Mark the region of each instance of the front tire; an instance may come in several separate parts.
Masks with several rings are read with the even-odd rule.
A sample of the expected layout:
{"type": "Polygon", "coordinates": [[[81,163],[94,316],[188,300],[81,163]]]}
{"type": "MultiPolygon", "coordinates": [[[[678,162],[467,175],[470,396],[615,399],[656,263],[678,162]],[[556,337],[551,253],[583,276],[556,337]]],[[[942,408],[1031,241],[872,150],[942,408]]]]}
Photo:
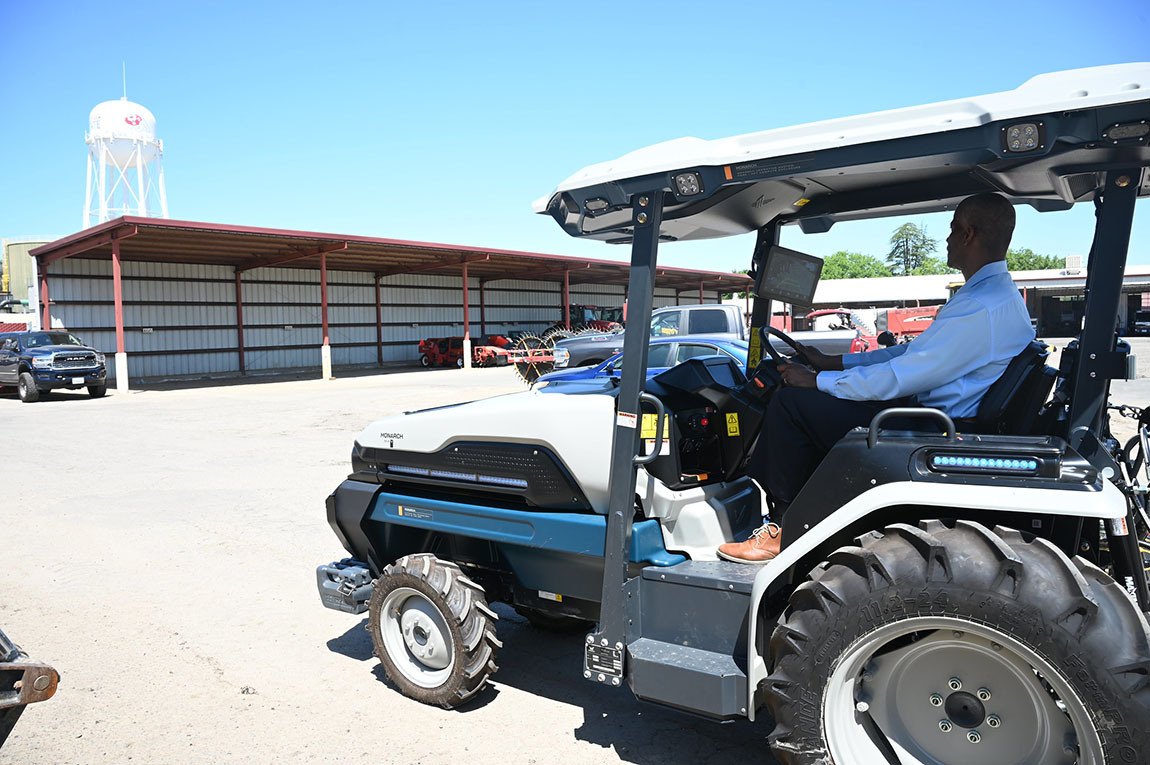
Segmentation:
{"type": "Polygon", "coordinates": [[[20,400],[25,403],[32,403],[37,402],[40,398],[41,391],[36,387],[34,378],[30,373],[26,372],[19,373],[17,389],[20,400]]]}
{"type": "Polygon", "coordinates": [[[501,644],[496,637],[494,624],[498,617],[487,605],[483,589],[464,574],[458,566],[429,554],[409,555],[387,567],[376,581],[369,605],[369,630],[377,658],[382,662],[387,677],[404,694],[421,702],[451,708],[464,704],[483,688],[491,674],[496,671],[495,656],[501,644]]]}
{"type": "Polygon", "coordinates": [[[95,385],[90,385],[86,387],[90,398],[98,398],[103,397],[106,393],[106,384],[99,384],[95,385]]]}
{"type": "Polygon", "coordinates": [[[896,524],[856,539],[857,546],[840,548],[792,593],[787,611],[770,640],[767,700],[777,724],[769,739],[776,758],[788,764],[887,762],[891,751],[904,762],[1123,763],[1150,762],[1150,627],[1121,588],[1099,569],[1077,557],[1072,561],[1047,541],[998,526],[993,532],[977,523],[925,521],[918,527],[896,524]]]}
{"type": "Polygon", "coordinates": [[[421,354],[419,361],[422,367],[426,368],[431,366],[431,362],[430,357],[426,354],[421,354]]]}

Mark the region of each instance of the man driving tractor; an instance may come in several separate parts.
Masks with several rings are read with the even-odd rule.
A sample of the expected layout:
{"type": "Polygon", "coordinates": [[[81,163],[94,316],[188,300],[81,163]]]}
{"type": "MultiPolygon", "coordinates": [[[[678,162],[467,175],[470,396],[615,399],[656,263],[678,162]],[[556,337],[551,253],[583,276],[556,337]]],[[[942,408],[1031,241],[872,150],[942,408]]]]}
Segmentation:
{"type": "MultiPolygon", "coordinates": [[[[880,410],[895,406],[917,405],[939,409],[956,420],[974,417],[984,394],[1002,374],[1011,360],[1035,338],[1028,311],[1007,270],[1005,260],[1015,223],[1015,210],[1003,196],[987,193],[968,197],[955,210],[947,243],[948,266],[961,270],[966,282],[939,311],[932,325],[913,342],[866,352],[832,356],[807,346],[799,346],[809,366],[791,362],[777,366],[785,387],[776,391],[768,407],[761,436],[748,461],[747,473],[766,489],[773,506],[772,518],[777,522],[832,446],[853,428],[867,425],[880,410]]],[[[720,545],[718,555],[734,562],[762,564],[774,558],[780,552],[781,534],[778,524],[768,521],[743,542],[720,545]]]]}

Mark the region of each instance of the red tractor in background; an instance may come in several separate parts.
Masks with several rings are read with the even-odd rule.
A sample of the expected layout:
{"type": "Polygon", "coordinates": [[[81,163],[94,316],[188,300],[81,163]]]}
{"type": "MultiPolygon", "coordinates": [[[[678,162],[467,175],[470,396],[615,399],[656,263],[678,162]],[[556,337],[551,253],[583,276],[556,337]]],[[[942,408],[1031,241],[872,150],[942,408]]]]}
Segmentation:
{"type": "MultiPolygon", "coordinates": [[[[422,367],[443,366],[455,366],[461,369],[464,365],[462,336],[447,338],[427,338],[419,342],[420,362],[422,367]]],[[[510,353],[513,343],[509,338],[501,335],[487,335],[478,337],[473,341],[472,354],[472,365],[477,366],[504,366],[510,363],[510,353]]]]}

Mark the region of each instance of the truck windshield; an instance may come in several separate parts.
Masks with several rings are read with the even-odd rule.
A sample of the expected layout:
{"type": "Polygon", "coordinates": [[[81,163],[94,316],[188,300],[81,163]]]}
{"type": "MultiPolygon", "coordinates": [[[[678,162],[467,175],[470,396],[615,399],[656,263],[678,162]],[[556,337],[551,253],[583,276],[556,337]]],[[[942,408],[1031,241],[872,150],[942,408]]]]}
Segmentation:
{"type": "Polygon", "coordinates": [[[79,339],[69,333],[61,332],[34,332],[24,337],[24,344],[25,348],[33,348],[54,345],[71,345],[82,346],[83,344],[79,339]]]}

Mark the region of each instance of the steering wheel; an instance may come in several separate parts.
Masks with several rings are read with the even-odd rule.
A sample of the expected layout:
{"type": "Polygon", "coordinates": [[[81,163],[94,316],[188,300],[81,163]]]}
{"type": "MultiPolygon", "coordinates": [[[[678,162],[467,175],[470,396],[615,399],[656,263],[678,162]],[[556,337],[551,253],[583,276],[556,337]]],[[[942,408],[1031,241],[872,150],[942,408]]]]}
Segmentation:
{"type": "Polygon", "coordinates": [[[809,365],[809,361],[797,343],[782,331],[774,327],[764,326],[759,331],[763,349],[772,359],[777,364],[783,364],[789,361],[776,351],[770,342],[768,335],[774,335],[796,352],[792,358],[803,364],[809,365]]]}

